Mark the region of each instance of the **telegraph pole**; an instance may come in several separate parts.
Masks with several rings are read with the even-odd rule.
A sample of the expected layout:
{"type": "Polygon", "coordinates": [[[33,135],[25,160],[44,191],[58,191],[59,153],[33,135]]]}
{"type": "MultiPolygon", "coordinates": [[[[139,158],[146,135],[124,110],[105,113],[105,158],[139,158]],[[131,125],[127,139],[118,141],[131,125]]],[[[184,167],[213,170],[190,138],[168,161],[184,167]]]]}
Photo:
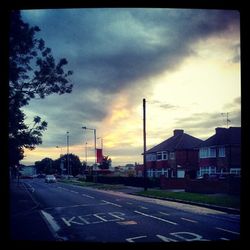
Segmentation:
{"type": "Polygon", "coordinates": [[[144,147],[143,154],[143,158],[144,174],[144,191],[147,191],[147,176],[146,159],[146,101],[144,97],[143,102],[143,142],[144,146],[143,149],[144,147]]]}
{"type": "Polygon", "coordinates": [[[67,162],[68,174],[68,178],[70,174],[69,161],[69,132],[67,132],[67,162]]]}

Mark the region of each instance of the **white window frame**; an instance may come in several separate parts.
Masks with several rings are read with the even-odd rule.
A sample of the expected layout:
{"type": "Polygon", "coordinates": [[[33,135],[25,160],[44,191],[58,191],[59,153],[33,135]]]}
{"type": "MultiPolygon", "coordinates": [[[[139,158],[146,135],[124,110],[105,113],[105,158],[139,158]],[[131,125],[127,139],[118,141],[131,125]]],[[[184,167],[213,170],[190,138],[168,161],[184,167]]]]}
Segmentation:
{"type": "Polygon", "coordinates": [[[211,147],[210,149],[209,147],[209,158],[216,158],[216,148],[215,147],[211,147]]]}
{"type": "Polygon", "coordinates": [[[175,159],[175,152],[170,152],[169,157],[172,161],[173,160],[175,159]]]}
{"type": "Polygon", "coordinates": [[[219,147],[218,150],[218,157],[225,157],[226,156],[225,153],[225,147],[219,147]]]}
{"type": "Polygon", "coordinates": [[[161,161],[162,159],[162,152],[157,152],[156,157],[157,161],[161,161]],[[160,157],[160,158],[157,157],[161,156],[160,157]]]}
{"type": "Polygon", "coordinates": [[[216,174],[216,172],[217,170],[215,166],[206,166],[204,167],[200,167],[198,171],[198,176],[203,176],[204,174],[208,174],[208,175],[212,174],[216,174]]]}
{"type": "Polygon", "coordinates": [[[162,160],[168,160],[168,155],[167,151],[162,151],[162,160]]]}
{"type": "Polygon", "coordinates": [[[230,168],[230,174],[240,175],[239,176],[241,175],[241,169],[239,168],[230,168]]]}
{"type": "Polygon", "coordinates": [[[147,162],[156,161],[156,154],[146,154],[146,160],[147,162]]]}
{"type": "Polygon", "coordinates": [[[216,158],[216,148],[214,147],[203,147],[199,149],[199,158],[216,158]]]}

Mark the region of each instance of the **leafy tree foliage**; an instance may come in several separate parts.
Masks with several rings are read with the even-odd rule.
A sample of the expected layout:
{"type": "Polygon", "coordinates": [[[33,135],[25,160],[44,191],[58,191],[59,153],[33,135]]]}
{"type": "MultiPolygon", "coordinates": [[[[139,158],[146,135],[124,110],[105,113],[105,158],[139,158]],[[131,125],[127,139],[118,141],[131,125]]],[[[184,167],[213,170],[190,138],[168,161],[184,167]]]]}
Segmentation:
{"type": "Polygon", "coordinates": [[[29,104],[30,99],[41,99],[51,94],[56,93],[60,95],[66,93],[71,93],[73,85],[67,78],[74,73],[71,71],[64,72],[64,66],[68,64],[65,58],[61,59],[56,63],[50,48],[46,47],[43,39],[38,39],[36,35],[40,30],[38,26],[32,27],[27,23],[23,22],[20,11],[16,10],[11,12],[10,20],[9,47],[9,162],[12,167],[24,158],[24,148],[33,149],[37,145],[42,143],[42,133],[47,127],[47,123],[37,116],[33,119],[34,123],[31,129],[24,123],[26,118],[21,108],[29,104]]]}
{"type": "Polygon", "coordinates": [[[81,173],[82,173],[82,169],[83,167],[81,162],[78,156],[73,154],[69,154],[67,158],[67,153],[59,158],[53,161],[53,160],[49,158],[45,158],[40,161],[35,162],[37,173],[50,174],[69,174],[75,176],[81,173]],[[65,173],[61,168],[61,163],[63,163],[63,168],[66,168],[65,173]],[[68,159],[69,160],[69,164],[67,164],[67,159],[68,159]]]}
{"type": "Polygon", "coordinates": [[[110,165],[111,167],[111,162],[112,162],[111,158],[108,157],[110,156],[104,156],[102,161],[99,166],[100,169],[109,169],[110,165]]]}
{"type": "Polygon", "coordinates": [[[37,170],[37,173],[42,174],[40,173],[49,174],[53,174],[55,173],[55,169],[53,165],[53,160],[50,158],[45,158],[40,161],[35,162],[35,166],[37,170]]]}

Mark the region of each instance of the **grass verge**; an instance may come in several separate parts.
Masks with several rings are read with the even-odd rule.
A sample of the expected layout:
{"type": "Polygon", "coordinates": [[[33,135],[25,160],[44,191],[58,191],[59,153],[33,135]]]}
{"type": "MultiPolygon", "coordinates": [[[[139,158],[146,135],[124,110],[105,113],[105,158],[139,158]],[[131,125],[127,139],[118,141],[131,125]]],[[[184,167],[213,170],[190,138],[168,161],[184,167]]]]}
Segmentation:
{"type": "Polygon", "coordinates": [[[162,198],[169,198],[179,200],[195,202],[208,204],[211,205],[223,206],[226,207],[235,208],[239,209],[240,207],[240,197],[238,196],[229,195],[225,194],[200,194],[196,193],[180,192],[173,192],[162,190],[150,190],[150,189],[146,191],[141,191],[136,194],[140,194],[139,195],[162,198]]]}

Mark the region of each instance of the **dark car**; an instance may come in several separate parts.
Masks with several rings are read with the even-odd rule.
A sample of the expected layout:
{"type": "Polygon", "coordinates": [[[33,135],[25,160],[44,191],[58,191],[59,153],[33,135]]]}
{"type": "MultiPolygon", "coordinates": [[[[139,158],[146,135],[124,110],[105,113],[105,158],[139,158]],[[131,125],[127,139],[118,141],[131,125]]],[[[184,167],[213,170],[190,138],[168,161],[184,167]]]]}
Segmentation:
{"type": "Polygon", "coordinates": [[[45,180],[46,183],[55,183],[57,181],[55,176],[53,175],[46,175],[45,180]]]}

